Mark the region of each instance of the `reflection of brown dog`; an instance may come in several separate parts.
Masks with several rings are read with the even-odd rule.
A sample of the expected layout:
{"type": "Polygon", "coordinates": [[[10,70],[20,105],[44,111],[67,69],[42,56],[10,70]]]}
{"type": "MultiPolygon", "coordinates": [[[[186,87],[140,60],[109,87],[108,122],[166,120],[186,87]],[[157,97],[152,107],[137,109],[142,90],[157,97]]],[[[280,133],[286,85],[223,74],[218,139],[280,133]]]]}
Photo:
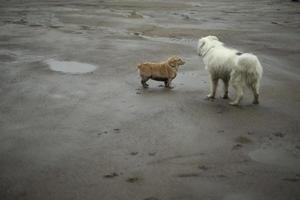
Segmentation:
{"type": "Polygon", "coordinates": [[[177,56],[172,56],[174,57],[171,57],[166,61],[159,63],[154,63],[146,62],[138,65],[139,72],[140,72],[141,79],[141,83],[145,89],[149,86],[146,82],[150,79],[158,81],[163,81],[165,85],[165,87],[169,88],[173,88],[171,86],[171,81],[176,77],[179,66],[184,64],[185,63],[181,58],[177,56]]]}

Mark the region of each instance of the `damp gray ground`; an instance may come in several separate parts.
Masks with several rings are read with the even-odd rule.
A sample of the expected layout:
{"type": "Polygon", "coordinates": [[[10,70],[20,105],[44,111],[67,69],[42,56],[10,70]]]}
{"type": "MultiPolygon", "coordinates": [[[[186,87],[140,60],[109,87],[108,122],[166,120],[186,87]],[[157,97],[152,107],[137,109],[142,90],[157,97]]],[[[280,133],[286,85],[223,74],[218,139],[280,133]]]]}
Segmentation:
{"type": "Polygon", "coordinates": [[[299,199],[300,173],[299,165],[300,147],[300,114],[300,73],[299,69],[300,43],[300,5],[289,1],[253,0],[173,1],[169,0],[119,1],[74,0],[68,1],[49,0],[7,1],[2,0],[0,7],[0,199],[52,200],[56,199],[147,200],[220,200],[294,200],[299,199]],[[258,56],[264,68],[261,92],[261,105],[251,106],[252,95],[246,92],[241,107],[230,107],[227,100],[219,98],[213,102],[204,100],[209,88],[208,75],[195,49],[198,38],[209,34],[218,36],[226,45],[236,48],[243,52],[253,52],[258,56]],[[164,89],[159,82],[150,82],[150,88],[144,91],[141,87],[135,64],[145,61],[160,61],[172,55],[181,55],[186,61],[175,80],[173,90],[164,89]]]}

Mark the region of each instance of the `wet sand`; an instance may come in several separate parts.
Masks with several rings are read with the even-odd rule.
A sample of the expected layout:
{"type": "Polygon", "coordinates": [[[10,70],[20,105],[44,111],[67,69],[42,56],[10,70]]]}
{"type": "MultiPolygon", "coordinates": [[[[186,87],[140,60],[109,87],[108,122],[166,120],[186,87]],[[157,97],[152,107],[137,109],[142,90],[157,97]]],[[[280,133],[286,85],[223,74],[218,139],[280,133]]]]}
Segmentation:
{"type": "MultiPolygon", "coordinates": [[[[0,6],[0,199],[12,199],[45,200],[49,199],[154,200],[295,200],[300,198],[300,113],[300,73],[299,69],[300,55],[300,3],[287,1],[253,0],[173,1],[169,0],[117,1],[74,0],[66,2],[56,0],[34,1],[3,0],[0,6]],[[218,92],[218,97],[214,102],[205,100],[209,87],[208,74],[204,69],[202,59],[196,55],[197,38],[210,34],[218,36],[227,46],[236,48],[243,52],[253,52],[258,56],[264,68],[261,92],[261,104],[257,106],[251,105],[252,97],[248,91],[245,95],[240,107],[228,106],[228,100],[221,99],[221,86],[218,92]],[[173,83],[175,87],[172,91],[162,87],[160,82],[149,82],[150,88],[146,90],[142,89],[136,68],[137,63],[145,61],[159,61],[176,54],[183,56],[186,61],[173,83]]],[[[235,95],[230,89],[230,98],[235,95]]]]}

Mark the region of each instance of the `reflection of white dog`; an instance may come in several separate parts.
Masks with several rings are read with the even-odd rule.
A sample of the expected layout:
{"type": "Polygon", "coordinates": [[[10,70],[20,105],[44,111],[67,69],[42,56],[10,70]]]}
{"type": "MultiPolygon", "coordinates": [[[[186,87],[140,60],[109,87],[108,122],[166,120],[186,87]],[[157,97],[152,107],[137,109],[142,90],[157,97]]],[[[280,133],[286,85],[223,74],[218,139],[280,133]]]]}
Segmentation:
{"type": "Polygon", "coordinates": [[[235,50],[224,47],[223,43],[219,41],[216,36],[207,36],[199,39],[198,46],[197,50],[199,55],[203,57],[204,64],[206,69],[210,73],[211,85],[211,92],[208,96],[208,98],[215,98],[218,81],[220,78],[224,83],[224,94],[223,98],[228,98],[228,92],[229,80],[232,85],[236,91],[236,98],[229,104],[234,105],[238,105],[243,95],[243,89],[246,85],[248,87],[252,90],[254,97],[253,104],[259,104],[259,92],[260,80],[262,76],[263,69],[259,61],[255,55],[247,53],[242,53],[235,50]]]}

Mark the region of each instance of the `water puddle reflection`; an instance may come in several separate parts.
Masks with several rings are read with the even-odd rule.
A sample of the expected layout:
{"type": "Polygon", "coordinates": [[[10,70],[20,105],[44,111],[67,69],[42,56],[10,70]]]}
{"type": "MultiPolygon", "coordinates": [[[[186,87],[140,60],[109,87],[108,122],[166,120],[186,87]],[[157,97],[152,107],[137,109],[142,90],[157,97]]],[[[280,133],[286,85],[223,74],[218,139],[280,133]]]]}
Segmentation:
{"type": "Polygon", "coordinates": [[[50,69],[54,71],[66,73],[73,74],[82,74],[91,72],[97,69],[97,66],[91,64],[83,63],[72,61],[60,61],[53,59],[49,59],[44,62],[49,66],[50,69]]]}

